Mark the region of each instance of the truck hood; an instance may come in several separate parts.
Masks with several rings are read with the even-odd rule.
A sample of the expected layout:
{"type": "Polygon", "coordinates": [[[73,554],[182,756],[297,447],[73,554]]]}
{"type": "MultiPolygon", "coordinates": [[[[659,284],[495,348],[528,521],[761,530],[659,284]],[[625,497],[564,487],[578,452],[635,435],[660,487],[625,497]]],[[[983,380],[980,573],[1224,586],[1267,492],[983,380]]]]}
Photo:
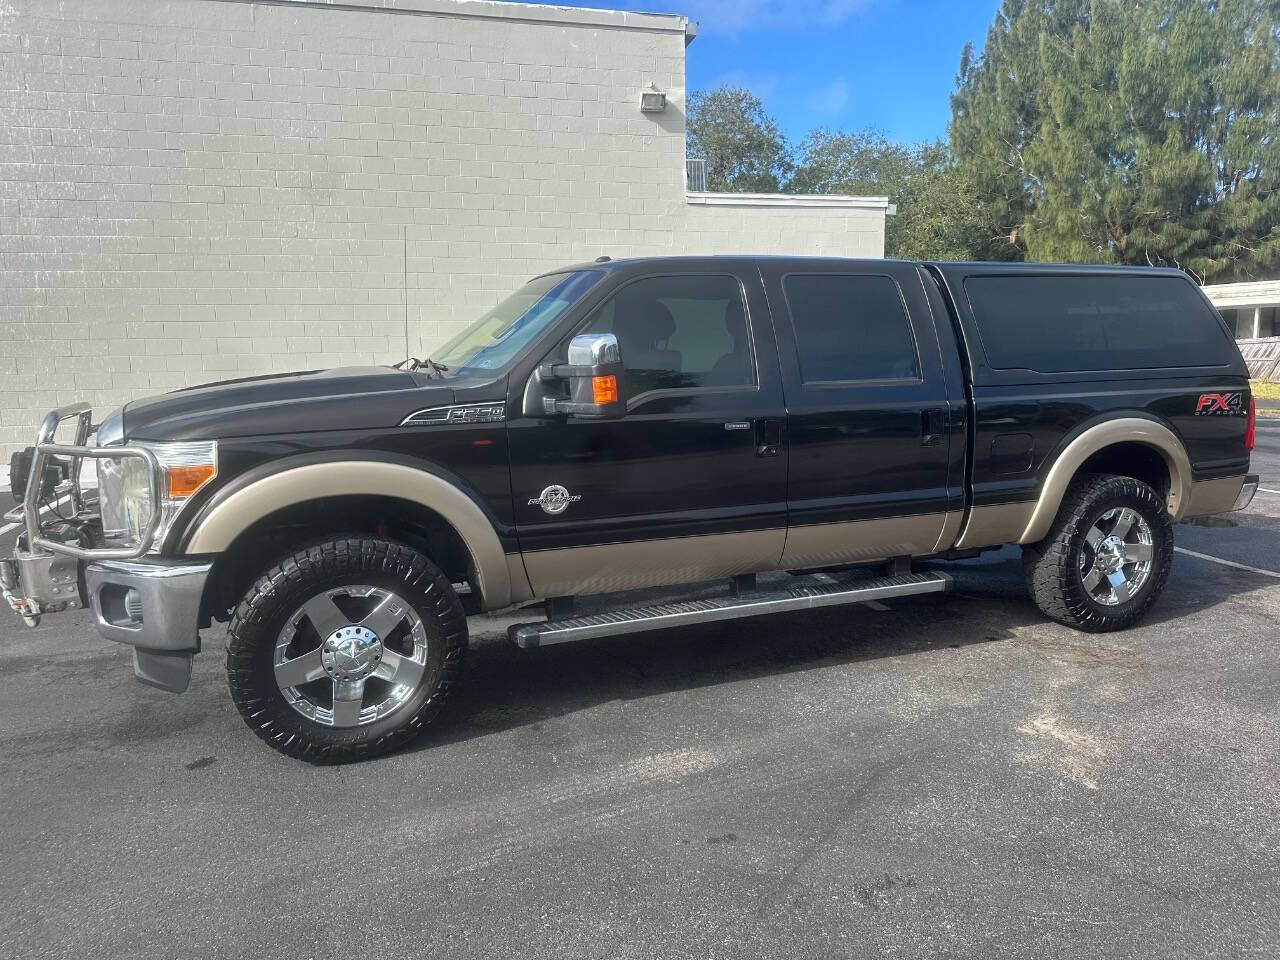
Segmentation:
{"type": "Polygon", "coordinates": [[[455,388],[473,398],[479,385],[475,380],[439,381],[388,367],[370,366],[299,372],[231,380],[197,386],[128,403],[123,410],[123,433],[127,439],[160,440],[200,440],[300,432],[395,427],[409,414],[425,408],[454,402],[455,388]]]}

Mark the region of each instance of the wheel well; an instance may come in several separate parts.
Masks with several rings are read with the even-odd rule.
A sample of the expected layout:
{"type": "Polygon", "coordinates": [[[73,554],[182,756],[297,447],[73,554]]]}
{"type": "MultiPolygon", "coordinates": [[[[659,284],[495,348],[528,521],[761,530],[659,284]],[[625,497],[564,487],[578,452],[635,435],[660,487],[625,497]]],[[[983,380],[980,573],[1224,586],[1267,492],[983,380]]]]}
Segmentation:
{"type": "Polygon", "coordinates": [[[439,514],[415,502],[384,496],[339,496],[313,500],[289,506],[264,517],[241,533],[215,560],[204,592],[202,619],[226,620],[250,584],[272,565],[300,548],[342,535],[375,536],[393,540],[422,551],[438,565],[453,584],[464,582],[471,586],[470,594],[461,598],[465,606],[478,597],[475,572],[470,553],[456,529],[439,514]]]}
{"type": "Polygon", "coordinates": [[[1167,501],[1172,483],[1170,468],[1162,454],[1155,448],[1139,442],[1125,442],[1104,447],[1090,456],[1077,471],[1077,476],[1088,473],[1111,474],[1140,480],[1153,488],[1167,501]]]}

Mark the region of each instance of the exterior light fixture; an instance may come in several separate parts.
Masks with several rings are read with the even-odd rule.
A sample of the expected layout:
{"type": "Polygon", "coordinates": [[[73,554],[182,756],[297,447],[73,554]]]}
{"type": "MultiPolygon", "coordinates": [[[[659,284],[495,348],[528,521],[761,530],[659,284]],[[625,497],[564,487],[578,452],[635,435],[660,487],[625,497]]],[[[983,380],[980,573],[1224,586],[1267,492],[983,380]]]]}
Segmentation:
{"type": "Polygon", "coordinates": [[[666,93],[655,91],[642,91],[640,99],[640,108],[642,113],[661,113],[665,111],[667,104],[666,93]]]}

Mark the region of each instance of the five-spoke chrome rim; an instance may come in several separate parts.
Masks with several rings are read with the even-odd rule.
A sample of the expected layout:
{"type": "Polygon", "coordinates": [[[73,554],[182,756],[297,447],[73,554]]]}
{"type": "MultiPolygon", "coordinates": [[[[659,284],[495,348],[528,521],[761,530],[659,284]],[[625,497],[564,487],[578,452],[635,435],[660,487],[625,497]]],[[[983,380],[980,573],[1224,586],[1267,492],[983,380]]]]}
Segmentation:
{"type": "Polygon", "coordinates": [[[287,702],[300,714],[318,723],[338,727],[352,727],[374,722],[404,705],[419,687],[426,669],[427,637],[422,621],[408,602],[390,590],[367,585],[354,585],[329,589],[314,596],[295,611],[280,632],[275,648],[274,665],[275,679],[287,702]]]}
{"type": "Polygon", "coordinates": [[[1087,531],[1080,550],[1079,567],[1082,584],[1093,600],[1105,606],[1116,606],[1129,600],[1139,592],[1150,577],[1153,557],[1153,536],[1148,522],[1134,509],[1120,507],[1104,512],[1087,531]]]}

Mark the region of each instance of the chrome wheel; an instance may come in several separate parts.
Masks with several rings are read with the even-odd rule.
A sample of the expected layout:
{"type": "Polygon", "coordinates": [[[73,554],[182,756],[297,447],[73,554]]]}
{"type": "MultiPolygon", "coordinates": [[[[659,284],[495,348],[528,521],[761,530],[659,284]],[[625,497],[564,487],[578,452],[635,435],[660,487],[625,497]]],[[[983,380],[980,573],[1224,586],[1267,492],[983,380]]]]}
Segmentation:
{"type": "Polygon", "coordinates": [[[1153,556],[1153,538],[1151,527],[1138,511],[1127,507],[1117,507],[1102,513],[1086,533],[1080,549],[1079,568],[1082,585],[1094,601],[1105,606],[1116,606],[1128,601],[1139,592],[1151,576],[1153,556]]]}
{"type": "Polygon", "coordinates": [[[335,727],[358,727],[388,716],[411,698],[421,682],[426,668],[427,638],[423,622],[408,602],[391,590],[367,585],[350,585],[326,590],[309,599],[290,616],[277,639],[273,661],[276,682],[292,709],[318,723],[335,727]]]}

